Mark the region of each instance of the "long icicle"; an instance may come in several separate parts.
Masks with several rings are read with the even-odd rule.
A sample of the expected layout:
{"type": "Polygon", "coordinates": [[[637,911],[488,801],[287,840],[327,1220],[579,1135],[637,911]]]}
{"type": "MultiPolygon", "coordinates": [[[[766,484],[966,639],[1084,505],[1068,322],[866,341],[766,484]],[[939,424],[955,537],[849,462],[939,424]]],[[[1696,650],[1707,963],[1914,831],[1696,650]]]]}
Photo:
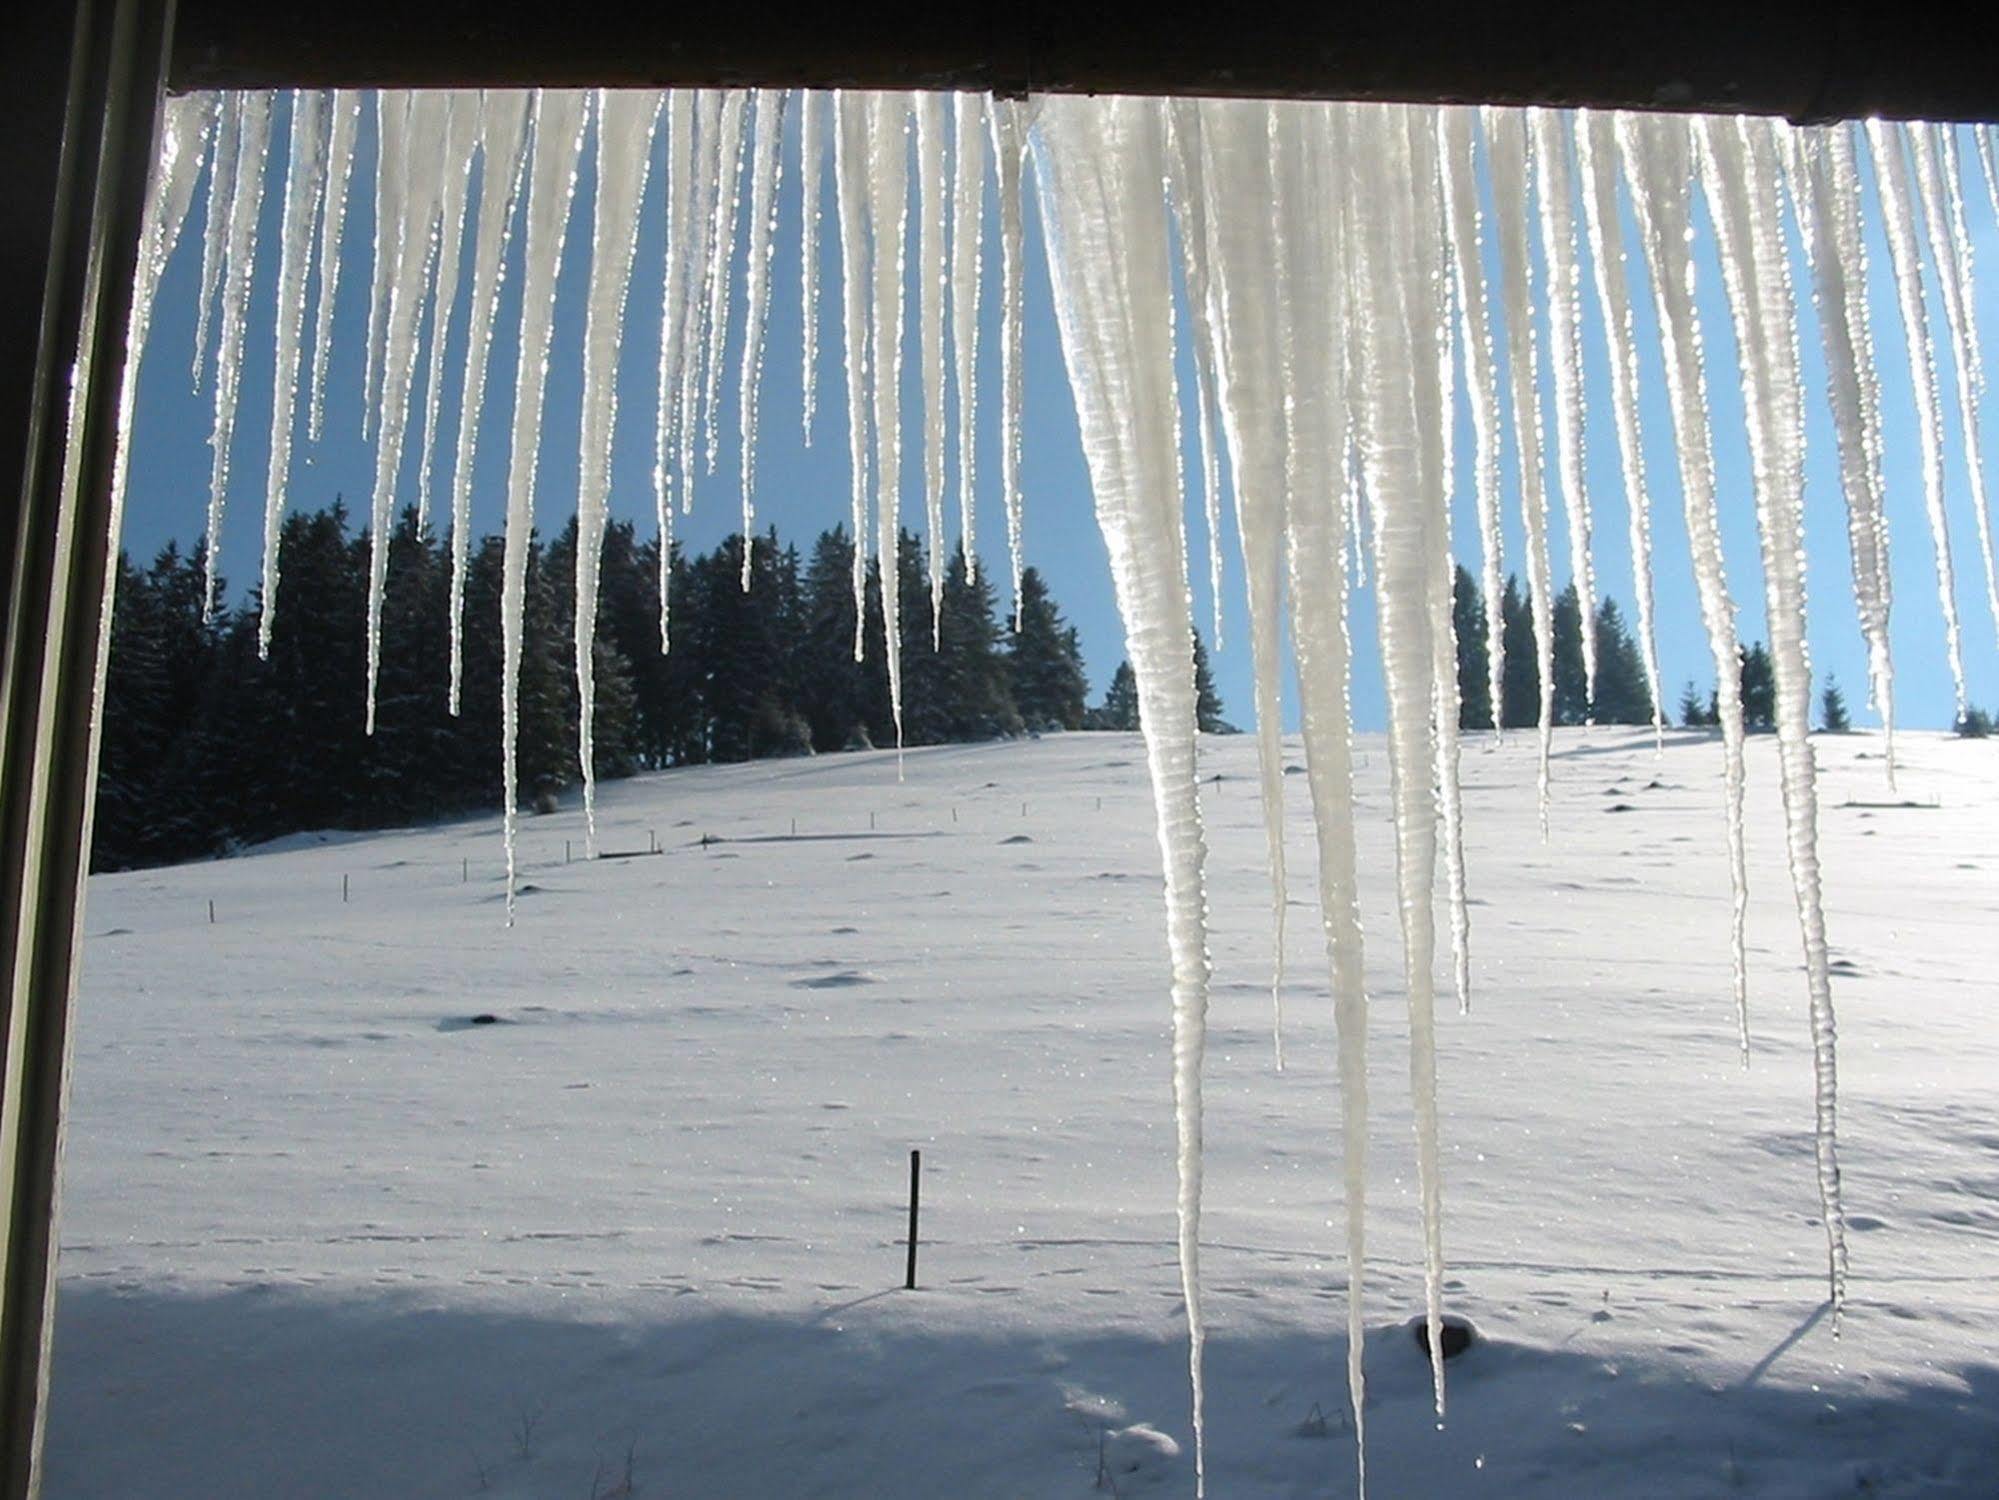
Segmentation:
{"type": "Polygon", "coordinates": [[[950,255],[951,311],[950,331],[955,389],[960,546],[968,581],[976,581],[978,565],[976,545],[976,456],[977,370],[987,138],[984,95],[962,91],[953,96],[953,199],[950,255]]]}
{"type": "Polygon", "coordinates": [[[696,92],[690,231],[679,252],[688,260],[688,292],[681,313],[681,375],[676,418],[680,508],[683,515],[692,512],[695,458],[710,347],[707,336],[712,281],[725,270],[717,260],[726,260],[727,250],[715,245],[715,220],[720,167],[719,160],[724,106],[722,90],[703,89],[696,92]]]}
{"type": "Polygon", "coordinates": [[[1204,1325],[1200,1287],[1199,1240],[1202,1187],[1202,1077],[1210,972],[1206,940],[1205,851],[1195,777],[1196,721],[1172,340],[1173,316],[1162,193],[1164,155],[1158,101],[1129,98],[1050,97],[1044,106],[1035,140],[1045,242],[1061,340],[1138,689],[1164,874],[1174,1023],[1173,1071],[1178,1167],[1178,1247],[1188,1326],[1197,1497],[1205,1494],[1204,1325]]]}
{"type": "Polygon", "coordinates": [[[1020,482],[1023,375],[1023,228],[1022,169],[1026,138],[1026,107],[1020,100],[995,97],[989,105],[990,130],[997,175],[1001,238],[1001,442],[1002,496],[1005,509],[1014,604],[1012,613],[1015,630],[1020,625],[1020,581],[1023,568],[1023,505],[1020,482]]]}
{"type": "Polygon", "coordinates": [[[230,209],[235,196],[243,105],[247,96],[236,91],[209,96],[214,114],[213,128],[205,134],[209,144],[209,167],[192,373],[194,388],[200,388],[208,355],[212,317],[223,278],[230,209]]]}
{"type": "Polygon", "coordinates": [[[692,233],[694,158],[694,94],[679,88],[666,94],[666,203],[665,262],[655,419],[654,464],[652,474],[658,532],[658,605],[661,654],[669,653],[671,641],[670,617],[674,513],[671,479],[676,473],[678,399],[682,388],[682,366],[688,358],[684,327],[686,307],[691,293],[692,269],[685,247],[692,233]]]}
{"type": "Polygon", "coordinates": [[[1691,253],[1690,197],[1693,168],[1691,126],[1679,117],[1620,114],[1615,122],[1618,145],[1646,253],[1650,287],[1664,346],[1667,393],[1675,435],[1684,513],[1701,612],[1716,674],[1716,707],[1723,735],[1725,809],[1731,888],[1731,969],[1741,1057],[1746,1068],[1749,1055],[1746,955],[1747,878],[1743,828],[1744,730],[1735,604],[1728,590],[1720,540],[1702,339],[1694,292],[1694,267],[1691,253]]]}
{"type": "MultiPolygon", "coordinates": [[[[728,339],[733,262],[740,206],[745,116],[750,96],[740,89],[723,92],[716,160],[718,173],[711,231],[706,323],[708,338],[705,357],[702,405],[706,471],[712,474],[717,467],[719,388],[728,339]]],[[[745,531],[742,551],[747,562],[751,549],[751,536],[745,531]]]]}
{"type": "Polygon", "coordinates": [[[508,923],[512,923],[516,894],[516,869],[518,693],[522,653],[528,557],[534,520],[534,493],[556,285],[588,110],[588,93],[571,90],[537,90],[534,96],[533,144],[527,193],[521,323],[510,458],[502,588],[502,683],[503,828],[506,854],[508,923]]]}
{"type": "Polygon", "coordinates": [[[262,576],[258,628],[259,659],[268,659],[278,596],[280,535],[286,505],[299,383],[300,350],[312,253],[312,235],[325,180],[326,96],[318,91],[294,90],[283,205],[276,312],[272,412],[268,453],[262,576]]]}
{"type": "Polygon", "coordinates": [[[872,289],[869,363],[872,370],[876,552],[884,631],[884,651],[900,773],[903,729],[900,608],[900,527],[899,512],[901,457],[900,397],[904,311],[908,131],[911,97],[898,91],[871,94],[868,103],[868,214],[872,236],[872,289]]]}
{"type": "Polygon", "coordinates": [[[1713,219],[1740,358],[1764,576],[1787,841],[1809,991],[1815,1086],[1815,1154],[1835,1332],[1845,1304],[1847,1254],[1836,1141],[1836,1039],[1817,839],[1816,771],[1810,736],[1811,687],[1804,566],[1804,435],[1793,296],[1782,226],[1776,127],[1769,121],[1716,116],[1703,118],[1702,174],[1713,219]]]}
{"type": "Polygon", "coordinates": [[[325,200],[321,217],[317,262],[319,275],[315,312],[307,438],[316,443],[319,439],[323,421],[325,380],[332,343],[333,315],[337,297],[345,219],[361,103],[358,90],[334,90],[328,124],[325,200]]]}
{"type": "Polygon", "coordinates": [[[611,461],[616,428],[618,371],[628,293],[662,95],[651,90],[599,90],[596,103],[597,145],[588,305],[584,341],[572,637],[578,694],[578,756],[584,794],[586,858],[596,855],[594,735],[596,625],[602,552],[607,522],[611,461]]]}
{"type": "Polygon", "coordinates": [[[758,402],[769,297],[770,262],[781,157],[784,91],[764,88],[756,93],[752,154],[750,224],[747,265],[744,333],[739,374],[738,400],[743,538],[741,588],[749,589],[752,551],[749,544],[754,528],[754,492],[758,402]]]}
{"type": "Polygon", "coordinates": [[[1206,203],[1208,190],[1202,168],[1200,101],[1178,98],[1168,103],[1168,190],[1175,216],[1186,300],[1189,308],[1196,383],[1197,429],[1199,439],[1207,571],[1211,605],[1211,629],[1215,649],[1222,647],[1224,620],[1222,518],[1216,383],[1215,337],[1208,265],[1206,203]]]}
{"type": "Polygon", "coordinates": [[[868,298],[873,279],[868,238],[868,97],[863,92],[844,90],[835,93],[834,110],[836,197],[842,268],[842,326],[848,421],[853,541],[851,580],[855,613],[854,660],[862,661],[865,644],[869,470],[868,437],[872,403],[868,341],[868,298]]]}
{"type": "Polygon", "coordinates": [[[945,231],[950,184],[945,172],[946,105],[942,93],[925,90],[914,97],[918,169],[919,220],[918,249],[920,370],[924,417],[923,472],[933,651],[940,647],[945,571],[944,529],[945,445],[944,295],[948,261],[945,231]]]}
{"type": "Polygon", "coordinates": [[[524,91],[487,91],[481,105],[480,151],[483,164],[465,357],[461,381],[453,483],[450,607],[450,661],[448,705],[451,715],[459,714],[463,664],[464,600],[469,561],[471,495],[481,417],[487,385],[490,349],[513,219],[522,180],[532,96],[524,91]]]}
{"type": "Polygon", "coordinates": [[[818,340],[819,229],[821,213],[821,173],[824,148],[821,136],[823,111],[820,90],[799,90],[800,145],[801,265],[801,423],[805,446],[811,446],[815,411],[818,340]]]}
{"type": "Polygon", "coordinates": [[[429,329],[426,368],[424,420],[418,462],[418,517],[421,524],[429,521],[433,460],[442,393],[445,350],[457,297],[471,169],[477,152],[481,118],[480,94],[475,90],[457,90],[450,95],[447,126],[441,148],[444,158],[434,275],[433,311],[429,329]]]}
{"type": "Polygon", "coordinates": [[[369,315],[365,351],[362,436],[366,438],[377,430],[388,307],[392,284],[402,262],[401,237],[406,223],[401,199],[408,182],[409,113],[414,95],[408,90],[385,90],[376,92],[376,169],[374,199],[375,227],[369,315]]]}

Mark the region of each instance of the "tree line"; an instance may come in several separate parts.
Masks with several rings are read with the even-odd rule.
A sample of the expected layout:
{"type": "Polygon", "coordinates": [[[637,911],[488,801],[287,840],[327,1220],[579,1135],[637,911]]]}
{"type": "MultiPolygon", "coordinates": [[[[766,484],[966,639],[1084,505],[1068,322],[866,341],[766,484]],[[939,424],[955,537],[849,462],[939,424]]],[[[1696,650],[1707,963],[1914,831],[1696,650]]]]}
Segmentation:
{"type": "MultiPolygon", "coordinates": [[[[204,548],[169,545],[145,568],[120,553],[104,715],[92,868],[115,869],[195,857],[305,829],[387,826],[497,806],[501,799],[500,725],[502,537],[481,537],[468,551],[459,713],[449,712],[450,544],[406,510],[393,526],[382,620],[375,734],[363,728],[370,540],[339,503],[285,520],[270,652],[259,658],[259,598],[204,616],[204,548]]],[[[895,744],[879,570],[869,558],[860,624],[865,659],[855,661],[854,544],[843,527],[821,533],[805,556],[770,529],[752,542],[747,590],[740,534],[704,554],[669,553],[671,651],[660,651],[659,544],[614,521],[602,549],[595,659],[594,772],[606,780],[644,769],[895,744]]],[[[1090,713],[1078,639],[1036,569],[1022,575],[1018,631],[1002,625],[989,576],[953,552],[934,617],[923,539],[904,531],[897,559],[904,743],[914,746],[1083,727],[1090,713]]],[[[523,799],[542,800],[579,779],[574,640],[575,521],[528,549],[517,748],[523,799]]]]}

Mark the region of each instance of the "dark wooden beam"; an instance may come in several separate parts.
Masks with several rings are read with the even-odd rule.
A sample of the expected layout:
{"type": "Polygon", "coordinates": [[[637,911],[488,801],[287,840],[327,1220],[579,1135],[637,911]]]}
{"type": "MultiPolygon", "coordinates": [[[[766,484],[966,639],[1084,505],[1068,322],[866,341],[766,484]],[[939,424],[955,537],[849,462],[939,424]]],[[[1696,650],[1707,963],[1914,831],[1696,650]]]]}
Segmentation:
{"type": "Polygon", "coordinates": [[[1552,105],[1760,113],[1807,121],[1875,115],[1946,120],[1999,119],[1999,6],[1956,7],[1794,0],[1688,0],[1672,5],[1508,4],[1503,0],[1355,0],[1309,7],[1230,4],[1136,6],[1031,0],[994,7],[716,4],[586,8],[539,0],[359,0],[275,6],[264,0],[182,0],[170,80],[172,88],[315,86],[807,86],[1216,95],[1552,105]]]}

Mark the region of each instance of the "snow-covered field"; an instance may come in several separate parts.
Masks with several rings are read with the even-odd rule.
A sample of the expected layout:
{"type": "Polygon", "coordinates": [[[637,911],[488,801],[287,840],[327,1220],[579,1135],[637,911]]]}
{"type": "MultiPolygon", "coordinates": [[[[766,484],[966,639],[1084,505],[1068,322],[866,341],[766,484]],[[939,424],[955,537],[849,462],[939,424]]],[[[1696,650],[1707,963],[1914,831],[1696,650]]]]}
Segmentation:
{"type": "MultiPolygon", "coordinates": [[[[1136,736],[1080,735],[998,746],[886,754],[676,772],[605,789],[600,860],[585,864],[579,811],[525,821],[519,922],[504,928],[498,820],[275,847],[221,862],[93,880],[66,1173],[49,1497],[870,1497],[885,1500],[1193,1493],[1183,1321],[1175,1262],[1166,978],[1151,802],[1136,736]],[[908,1149],[924,1151],[922,1290],[901,1291],[908,1149]]],[[[1532,736],[1466,753],[1476,1002],[1441,1019],[1449,1299],[1487,1338],[1453,1365],[1448,1427],[1433,1429],[1426,1362],[1405,1329],[1422,1291],[1384,753],[1364,742],[1362,849],[1374,1014],[1369,1470],[1375,1496],[1999,1495],[1999,1026],[1991,990],[1999,915],[1999,749],[1909,734],[1898,793],[1883,786],[1878,738],[1820,739],[1854,1299],[1833,1340],[1812,1168],[1808,1031],[1770,741],[1751,745],[1752,1067],[1737,1063],[1716,744],[1602,729],[1559,738],[1552,840],[1536,836],[1532,736]]],[[[1249,738],[1205,745],[1216,971],[1208,1091],[1209,1492],[1223,1498],[1350,1495],[1335,1055],[1302,776],[1294,778],[1286,1072],[1272,1068],[1267,901],[1249,738]]]]}

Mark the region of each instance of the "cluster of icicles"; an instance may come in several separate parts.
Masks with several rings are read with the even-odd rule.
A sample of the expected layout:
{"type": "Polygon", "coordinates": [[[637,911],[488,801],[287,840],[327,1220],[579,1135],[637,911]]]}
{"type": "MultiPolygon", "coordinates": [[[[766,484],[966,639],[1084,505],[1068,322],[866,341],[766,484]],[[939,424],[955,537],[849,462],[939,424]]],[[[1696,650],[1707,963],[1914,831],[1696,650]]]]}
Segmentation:
{"type": "MultiPolygon", "coordinates": [[[[1802,935],[1817,1078],[1817,1171],[1835,1307],[1844,1293],[1845,1249],[1835,1153],[1834,1034],[1815,836],[1802,536],[1802,392],[1785,204],[1814,278],[1871,698],[1892,725],[1882,427],[1868,314],[1858,154],[1871,155],[1920,415],[1921,465],[1951,665],[1964,701],[1941,463],[1943,416],[1924,279],[1935,274],[1948,321],[1960,416],[1994,617],[1999,616],[1978,451],[1980,386],[1957,137],[1949,128],[1876,123],[1796,130],[1772,120],[1303,103],[704,91],[415,92],[376,95],[366,423],[377,446],[368,645],[371,720],[387,538],[411,422],[420,416],[417,507],[427,510],[439,436],[440,393],[455,375],[460,412],[448,482],[453,553],[451,701],[455,712],[470,490],[501,281],[518,223],[523,294],[510,445],[502,630],[509,894],[526,541],[533,518],[554,292],[587,134],[596,132],[578,484],[576,624],[586,806],[589,805],[592,640],[626,297],[650,178],[665,199],[665,264],[653,478],[662,543],[712,464],[738,240],[746,240],[738,408],[746,582],[764,328],[786,111],[797,114],[802,210],[804,422],[811,433],[816,362],[821,173],[830,135],[841,283],[853,526],[873,539],[880,568],[891,693],[900,712],[895,558],[902,488],[906,259],[917,257],[922,487],[932,537],[944,532],[948,392],[960,523],[969,566],[977,483],[973,469],[982,242],[988,172],[997,179],[1003,429],[1001,488],[1018,579],[1022,195],[1031,156],[1065,358],[1140,697],[1165,873],[1179,1114],[1179,1248],[1190,1329],[1198,1473],[1203,1329],[1199,1273],[1201,1081],[1208,965],[1177,380],[1175,280],[1191,310],[1201,464],[1213,577],[1224,442],[1245,563],[1264,812],[1280,928],[1284,902],[1278,683],[1287,631],[1300,703],[1338,1037],[1349,1267],[1349,1380],[1359,1430],[1367,1132],[1366,1001],[1354,840],[1350,577],[1372,558],[1388,728],[1432,1349],[1442,1280],[1432,966],[1438,945],[1433,888],[1448,890],[1449,941],[1459,1002],[1469,1002],[1451,609],[1452,415],[1461,381],[1471,418],[1492,694],[1501,688],[1501,433],[1510,430],[1540,685],[1540,782],[1546,828],[1554,593],[1541,372],[1551,371],[1554,488],[1566,508],[1584,644],[1592,647],[1591,517],[1585,481],[1577,208],[1608,344],[1616,440],[1627,490],[1640,639],[1654,704],[1660,702],[1629,275],[1653,299],[1701,612],[1713,648],[1726,770],[1736,1004],[1746,1051],[1742,712],[1734,608],[1724,577],[1689,217],[1704,191],[1724,271],[1747,413],[1770,636],[1789,854],[1802,935]],[[468,266],[461,359],[446,368],[468,266]],[[1627,198],[1642,255],[1627,256],[1620,208],[1627,198]],[[1484,279],[1486,234],[1497,236],[1496,289],[1484,279]],[[1494,222],[1483,222],[1479,173],[1490,174],[1494,222]]],[[[213,568],[246,338],[275,100],[268,92],[170,98],[144,231],[125,419],[154,297],[207,165],[197,381],[213,331],[214,453],[208,553],[213,568]]],[[[292,95],[284,180],[262,577],[267,642],[301,383],[317,439],[362,97],[351,91],[292,95]]],[[[1989,132],[1974,137],[1998,211],[1989,132]]],[[[660,644],[670,645],[666,570],[660,577],[660,644]]],[[[857,598],[866,581],[865,541],[855,549],[857,598]]]]}

